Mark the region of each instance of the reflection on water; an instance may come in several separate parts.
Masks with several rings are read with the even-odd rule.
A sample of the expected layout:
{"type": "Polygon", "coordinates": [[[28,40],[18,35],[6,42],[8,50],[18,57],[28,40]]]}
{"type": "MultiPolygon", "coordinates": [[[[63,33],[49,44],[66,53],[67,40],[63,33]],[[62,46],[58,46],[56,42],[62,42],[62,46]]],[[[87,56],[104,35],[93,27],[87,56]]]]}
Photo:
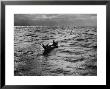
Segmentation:
{"type": "Polygon", "coordinates": [[[15,76],[96,76],[97,74],[97,31],[96,27],[89,26],[81,27],[73,28],[75,27],[68,28],[70,27],[55,27],[37,26],[18,26],[14,27],[14,72],[15,76]],[[59,47],[53,50],[52,51],[48,56],[43,56],[42,54],[44,50],[41,45],[42,44],[44,44],[51,43],[53,40],[58,41],[58,45],[59,47]]]}

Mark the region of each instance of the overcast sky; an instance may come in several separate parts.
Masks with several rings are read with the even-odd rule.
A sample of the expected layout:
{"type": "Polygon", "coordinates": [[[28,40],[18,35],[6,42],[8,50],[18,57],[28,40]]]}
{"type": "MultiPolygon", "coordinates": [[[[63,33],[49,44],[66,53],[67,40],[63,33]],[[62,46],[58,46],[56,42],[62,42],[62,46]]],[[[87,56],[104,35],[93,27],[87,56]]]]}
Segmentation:
{"type": "Polygon", "coordinates": [[[95,14],[15,14],[14,17],[14,24],[15,26],[28,25],[48,25],[46,26],[51,25],[63,25],[67,24],[65,25],[69,24],[70,26],[70,24],[79,25],[90,25],[94,26],[95,25],[96,27],[97,23],[97,15],[95,14]]]}

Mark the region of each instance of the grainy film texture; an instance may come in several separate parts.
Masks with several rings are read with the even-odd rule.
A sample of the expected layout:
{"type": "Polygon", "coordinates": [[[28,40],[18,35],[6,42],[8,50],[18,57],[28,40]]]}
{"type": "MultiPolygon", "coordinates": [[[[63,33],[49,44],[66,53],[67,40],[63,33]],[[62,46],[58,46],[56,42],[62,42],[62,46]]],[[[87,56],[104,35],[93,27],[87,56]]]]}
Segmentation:
{"type": "Polygon", "coordinates": [[[97,14],[14,14],[14,75],[17,76],[97,76],[97,14]]]}

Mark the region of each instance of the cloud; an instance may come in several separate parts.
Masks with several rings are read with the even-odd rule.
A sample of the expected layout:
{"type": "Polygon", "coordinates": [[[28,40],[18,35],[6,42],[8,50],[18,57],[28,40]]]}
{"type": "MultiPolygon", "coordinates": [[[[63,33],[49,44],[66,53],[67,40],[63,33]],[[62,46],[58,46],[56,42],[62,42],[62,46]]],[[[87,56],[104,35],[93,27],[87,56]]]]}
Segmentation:
{"type": "Polygon", "coordinates": [[[69,24],[67,23],[71,24],[69,23],[74,24],[86,24],[97,25],[97,15],[95,14],[15,14],[14,18],[15,24],[16,25],[25,25],[23,24],[28,25],[28,24],[31,25],[36,25],[40,23],[41,26],[43,22],[44,25],[46,25],[46,23],[51,24],[51,22],[54,26],[54,22],[56,24],[65,24],[63,23],[69,24]]]}
{"type": "Polygon", "coordinates": [[[33,17],[32,20],[36,20],[43,19],[50,19],[57,18],[61,15],[56,14],[52,15],[54,14],[41,14],[34,16],[35,17],[31,16],[33,17]]]}

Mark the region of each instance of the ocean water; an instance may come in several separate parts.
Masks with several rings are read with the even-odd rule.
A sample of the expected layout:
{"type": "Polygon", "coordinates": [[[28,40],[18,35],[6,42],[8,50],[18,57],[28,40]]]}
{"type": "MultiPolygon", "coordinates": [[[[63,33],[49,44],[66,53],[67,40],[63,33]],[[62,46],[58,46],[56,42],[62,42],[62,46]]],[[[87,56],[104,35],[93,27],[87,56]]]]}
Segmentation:
{"type": "Polygon", "coordinates": [[[15,26],[14,29],[14,75],[17,76],[97,76],[97,27],[93,26],[50,26],[15,26]],[[52,43],[53,40],[58,41],[58,47],[51,51],[48,56],[44,56],[43,54],[44,50],[41,44],[43,44],[45,45],[49,43],[52,43]]]}

